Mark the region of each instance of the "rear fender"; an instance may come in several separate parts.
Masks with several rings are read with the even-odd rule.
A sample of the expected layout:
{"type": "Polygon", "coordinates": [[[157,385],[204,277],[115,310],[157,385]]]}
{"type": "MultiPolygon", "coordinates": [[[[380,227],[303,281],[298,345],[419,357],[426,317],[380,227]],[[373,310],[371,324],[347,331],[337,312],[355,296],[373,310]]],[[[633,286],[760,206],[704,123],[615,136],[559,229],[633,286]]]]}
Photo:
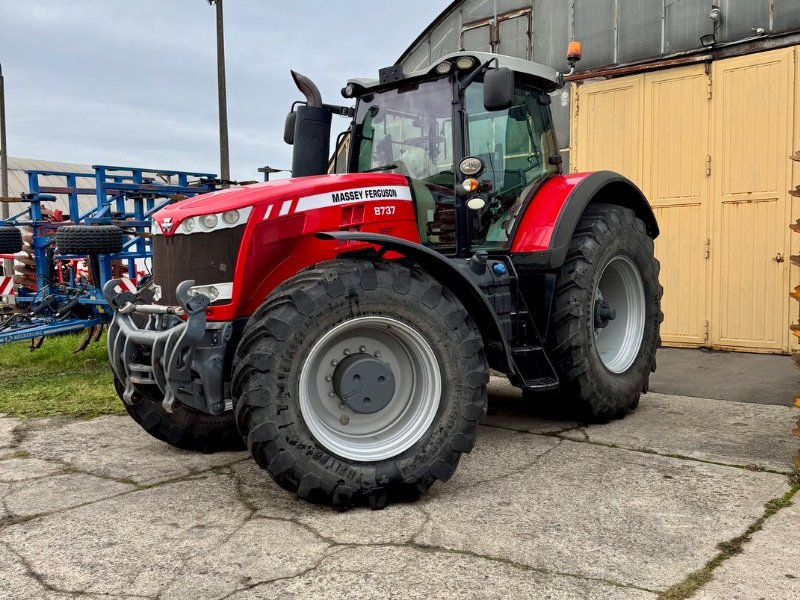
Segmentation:
{"type": "Polygon", "coordinates": [[[649,203],[636,185],[622,175],[609,171],[596,172],[553,177],[541,186],[534,197],[528,204],[515,232],[511,247],[515,265],[545,270],[555,270],[563,265],[572,238],[578,223],[587,206],[592,203],[605,203],[631,208],[645,224],[648,234],[655,239],[659,233],[657,222],[649,203]]]}
{"type": "Polygon", "coordinates": [[[424,246],[392,236],[363,232],[326,232],[315,234],[318,239],[327,240],[365,242],[379,246],[382,252],[388,251],[400,254],[418,264],[440,282],[446,282],[446,286],[458,297],[478,327],[483,338],[490,366],[506,373],[515,373],[515,368],[509,345],[503,334],[500,322],[493,308],[476,284],[462,273],[452,262],[442,255],[424,246]]]}

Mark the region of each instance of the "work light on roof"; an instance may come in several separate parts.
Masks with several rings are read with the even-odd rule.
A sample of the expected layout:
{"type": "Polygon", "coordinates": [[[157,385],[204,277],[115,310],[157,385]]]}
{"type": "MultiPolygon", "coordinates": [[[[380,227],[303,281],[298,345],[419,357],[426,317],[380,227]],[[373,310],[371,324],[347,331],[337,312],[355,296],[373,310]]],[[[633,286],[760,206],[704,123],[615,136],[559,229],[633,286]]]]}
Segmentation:
{"type": "Polygon", "coordinates": [[[461,70],[467,70],[473,68],[475,65],[475,60],[471,57],[461,57],[456,60],[456,67],[461,70]]]}
{"type": "Polygon", "coordinates": [[[451,63],[447,61],[444,61],[438,64],[437,64],[434,70],[438,74],[443,75],[449,73],[452,69],[451,63]]]}

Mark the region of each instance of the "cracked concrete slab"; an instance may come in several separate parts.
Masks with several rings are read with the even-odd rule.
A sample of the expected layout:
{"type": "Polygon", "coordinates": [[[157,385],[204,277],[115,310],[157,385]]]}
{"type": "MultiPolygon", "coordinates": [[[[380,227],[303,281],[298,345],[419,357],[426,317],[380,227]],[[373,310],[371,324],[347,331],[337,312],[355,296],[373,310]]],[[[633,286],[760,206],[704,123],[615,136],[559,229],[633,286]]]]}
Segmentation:
{"type": "Polygon", "coordinates": [[[315,566],[329,545],[307,529],[285,520],[263,519],[253,519],[247,521],[210,554],[197,554],[184,563],[180,573],[158,597],[164,600],[194,600],[198,598],[221,598],[255,582],[293,577],[302,574],[315,566]]]}
{"type": "Polygon", "coordinates": [[[537,413],[537,407],[533,402],[522,399],[522,392],[510,384],[506,377],[492,376],[488,386],[490,401],[485,424],[530,433],[544,434],[553,433],[580,426],[579,422],[545,419],[537,413]]]}
{"type": "Polygon", "coordinates": [[[33,598],[52,599],[69,598],[71,595],[59,593],[49,589],[40,583],[31,573],[19,557],[2,544],[0,544],[0,562],[2,573],[0,580],[0,597],[8,599],[24,599],[33,598]]]}
{"type": "MultiPolygon", "coordinates": [[[[645,449],[664,454],[677,454],[701,460],[746,466],[753,466],[789,473],[792,469],[792,459],[797,449],[797,439],[792,436],[792,426],[797,416],[797,409],[781,406],[743,403],[656,394],[652,393],[643,396],[639,408],[622,420],[603,425],[594,425],[585,430],[591,441],[631,449],[645,449]]],[[[579,441],[584,439],[582,431],[567,431],[562,436],[579,441]]]]}
{"type": "Polygon", "coordinates": [[[9,484],[3,499],[3,503],[11,518],[17,518],[60,511],[135,490],[133,485],[105,479],[82,473],[70,473],[9,484]]]}
{"type": "Polygon", "coordinates": [[[357,508],[347,512],[338,514],[333,518],[329,507],[300,503],[295,496],[282,489],[263,471],[253,462],[243,462],[230,468],[236,479],[241,500],[255,511],[255,516],[261,518],[292,519],[329,543],[348,544],[362,543],[366,538],[374,543],[408,543],[428,518],[419,504],[393,504],[378,513],[365,508],[357,508]]]}
{"type": "Polygon", "coordinates": [[[559,439],[487,427],[482,427],[479,432],[477,444],[471,453],[462,456],[459,466],[452,478],[445,484],[436,483],[436,486],[455,487],[469,487],[503,478],[531,467],[550,451],[561,443],[559,439]]]}
{"type": "Polygon", "coordinates": [[[224,544],[252,514],[231,495],[232,485],[229,477],[212,473],[125,494],[0,529],[0,542],[24,558],[41,580],[54,589],[72,592],[154,596],[180,576],[185,565],[194,557],[205,557],[204,565],[214,564],[214,551],[224,544]]]}
{"type": "Polygon", "coordinates": [[[40,478],[64,472],[65,468],[63,465],[39,459],[25,458],[11,458],[0,462],[0,482],[14,482],[40,478]]]}
{"type": "Polygon", "coordinates": [[[731,558],[714,571],[713,578],[694,598],[698,600],[748,600],[800,598],[800,499],[796,493],[793,505],[781,510],[766,522],[762,530],[754,534],[752,540],[745,545],[742,553],[731,558]]]}
{"type": "Polygon", "coordinates": [[[34,457],[64,462],[78,470],[104,477],[111,477],[139,484],[149,484],[185,476],[213,466],[226,465],[248,457],[245,453],[228,452],[205,455],[174,448],[152,437],[127,417],[102,417],[89,421],[74,421],[60,426],[42,427],[28,431],[20,446],[34,457]]]}
{"type": "Polygon", "coordinates": [[[655,599],[655,595],[644,591],[616,586],[608,583],[539,572],[510,564],[479,557],[438,550],[377,545],[377,546],[345,548],[325,558],[317,568],[297,577],[254,586],[230,597],[235,599],[310,598],[324,598],[328,600],[349,600],[353,598],[402,598],[426,600],[430,598],[500,600],[512,598],[607,599],[625,599],[636,600],[655,599]]]}
{"type": "Polygon", "coordinates": [[[788,491],[787,479],[780,475],[750,472],[738,469],[565,441],[528,469],[500,480],[463,490],[435,486],[424,504],[431,518],[416,539],[418,543],[473,552],[538,568],[599,578],[649,589],[665,589],[700,567],[715,553],[716,544],[740,534],[763,513],[763,503],[788,491]]]}
{"type": "MultiPolygon", "coordinates": [[[[35,420],[10,425],[0,418],[0,430],[9,432],[11,455],[0,462],[0,597],[78,597],[104,594],[155,597],[327,598],[378,597],[413,598],[652,598],[717,555],[717,544],[741,534],[762,515],[764,501],[783,495],[789,487],[785,476],[635,451],[641,449],[689,456],[690,449],[734,463],[771,465],[784,455],[783,440],[777,446],[764,443],[770,431],[779,436],[783,414],[769,411],[748,412],[753,405],[727,403],[709,408],[703,400],[646,396],[640,410],[621,421],[585,429],[590,439],[622,447],[614,448],[587,443],[578,423],[545,421],[500,380],[491,381],[491,411],[472,453],[464,456],[455,475],[417,503],[393,505],[379,512],[359,508],[343,514],[302,502],[276,485],[245,453],[203,455],[175,450],[149,436],[127,417],[105,417],[91,421],[35,420]],[[737,416],[755,434],[732,437],[726,411],[737,416]]],[[[766,529],[772,535],[792,530],[792,521],[775,521],[781,529],[766,529]]],[[[750,559],[744,568],[762,568],[746,552],[730,561],[750,559]]],[[[762,569],[766,580],[784,576],[777,570],[762,569]]],[[[765,542],[763,555],[783,550],[765,542]]],[[[785,432],[790,440],[794,413],[785,432]]],[[[734,588],[723,587],[718,598],[734,588]]]]}

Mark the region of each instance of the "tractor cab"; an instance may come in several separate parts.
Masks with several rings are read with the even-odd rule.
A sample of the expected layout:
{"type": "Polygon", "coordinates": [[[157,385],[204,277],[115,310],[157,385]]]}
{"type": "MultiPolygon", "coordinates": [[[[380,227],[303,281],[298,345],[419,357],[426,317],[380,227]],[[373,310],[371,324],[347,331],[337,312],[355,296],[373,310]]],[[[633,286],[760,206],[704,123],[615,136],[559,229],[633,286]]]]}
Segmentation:
{"type": "MultiPolygon", "coordinates": [[[[548,175],[559,173],[561,161],[549,111],[550,93],[560,86],[560,75],[550,68],[520,59],[476,52],[451,53],[428,69],[407,74],[397,65],[381,70],[379,80],[352,79],[342,91],[343,97],[356,99],[346,144],[339,144],[331,165],[336,172],[381,172],[402,174],[409,180],[414,196],[421,243],[449,255],[467,256],[476,250],[505,250],[527,199],[548,175]]],[[[309,138],[295,136],[295,166],[304,174],[311,174],[303,163],[315,152],[306,148],[309,138]]],[[[290,116],[294,127],[315,99],[312,92],[306,105],[290,116]]]]}

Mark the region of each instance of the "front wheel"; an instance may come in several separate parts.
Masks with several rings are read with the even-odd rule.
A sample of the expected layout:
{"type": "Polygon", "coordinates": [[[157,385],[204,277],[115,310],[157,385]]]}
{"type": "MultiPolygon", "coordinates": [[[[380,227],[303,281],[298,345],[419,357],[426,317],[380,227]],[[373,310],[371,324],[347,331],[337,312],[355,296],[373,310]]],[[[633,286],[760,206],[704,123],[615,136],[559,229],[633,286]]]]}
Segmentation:
{"type": "Polygon", "coordinates": [[[384,261],[335,260],[302,272],[276,289],[247,324],[237,353],[233,387],[237,424],[255,460],[281,486],[307,500],[327,504],[343,510],[360,503],[379,509],[391,501],[413,499],[425,492],[437,480],[448,480],[455,470],[462,453],[473,449],[479,420],[486,414],[488,370],[478,329],[456,297],[423,271],[384,261]]]}
{"type": "Polygon", "coordinates": [[[653,239],[647,234],[644,224],[631,209],[605,204],[593,204],[587,208],[576,229],[564,264],[557,278],[548,342],[549,353],[561,381],[561,389],[557,400],[559,412],[593,422],[604,422],[624,416],[627,411],[637,407],[641,393],[647,391],[649,376],[655,369],[657,348],[660,344],[659,329],[663,317],[660,306],[662,289],[658,281],[659,264],[654,255],[653,239]]]}
{"type": "Polygon", "coordinates": [[[233,413],[229,411],[220,415],[213,415],[202,413],[178,404],[172,413],[166,412],[162,405],[163,396],[159,393],[149,397],[135,392],[130,404],[122,400],[124,386],[115,375],[114,380],[115,389],[129,415],[148,433],[155,438],[178,448],[206,453],[243,450],[243,443],[236,429],[233,418],[233,413]]]}

